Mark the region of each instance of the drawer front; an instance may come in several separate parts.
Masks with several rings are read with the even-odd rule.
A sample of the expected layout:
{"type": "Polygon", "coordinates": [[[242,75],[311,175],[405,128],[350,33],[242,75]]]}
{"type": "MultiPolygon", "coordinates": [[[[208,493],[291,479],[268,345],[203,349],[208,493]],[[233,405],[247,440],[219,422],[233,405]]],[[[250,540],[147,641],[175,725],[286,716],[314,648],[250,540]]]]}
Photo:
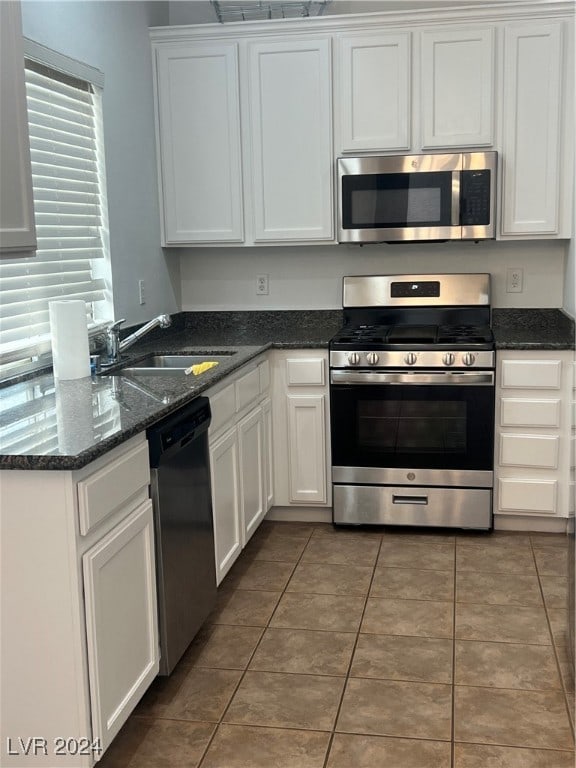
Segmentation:
{"type": "Polygon", "coordinates": [[[144,442],[117,459],[78,483],[78,494],[80,533],[85,535],[108,516],[116,511],[137,494],[148,486],[150,478],[148,451],[148,443],[144,442]]]}
{"type": "Polygon", "coordinates": [[[560,400],[553,399],[541,400],[514,398],[501,398],[501,426],[559,427],[560,423],[560,400]]]}
{"type": "Polygon", "coordinates": [[[236,410],[239,412],[252,402],[257,399],[260,393],[260,374],[257,367],[240,378],[235,382],[236,390],[236,410]]]}
{"type": "Polygon", "coordinates": [[[236,410],[236,401],[234,384],[230,384],[214,395],[209,397],[211,410],[211,422],[209,432],[212,434],[216,433],[219,429],[225,425],[234,417],[236,410]]]}
{"type": "Polygon", "coordinates": [[[535,512],[543,514],[556,514],[557,481],[537,480],[511,479],[506,478],[499,481],[499,500],[498,507],[500,511],[525,512],[535,512]]]}
{"type": "Polygon", "coordinates": [[[303,359],[287,359],[286,363],[287,367],[287,382],[288,386],[325,386],[325,360],[322,358],[305,358],[303,359]]]}
{"type": "Polygon", "coordinates": [[[258,366],[259,374],[260,394],[264,394],[269,390],[270,386],[270,365],[267,359],[258,366]]]}
{"type": "Polygon", "coordinates": [[[551,469],[556,469],[558,465],[558,454],[559,438],[555,436],[542,436],[522,435],[502,434],[500,442],[500,466],[520,466],[551,469]]]}
{"type": "Polygon", "coordinates": [[[560,360],[503,360],[502,365],[502,375],[501,384],[502,388],[549,389],[559,389],[561,385],[561,368],[562,364],[560,360]]]}

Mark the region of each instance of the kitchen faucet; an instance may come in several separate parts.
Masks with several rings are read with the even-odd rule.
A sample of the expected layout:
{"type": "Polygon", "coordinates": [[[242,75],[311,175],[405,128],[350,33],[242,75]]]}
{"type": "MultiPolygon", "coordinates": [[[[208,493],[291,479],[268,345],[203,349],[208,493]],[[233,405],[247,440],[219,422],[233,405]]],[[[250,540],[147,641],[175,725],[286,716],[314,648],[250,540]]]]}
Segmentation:
{"type": "Polygon", "coordinates": [[[170,315],[163,314],[150,321],[122,340],[119,338],[120,327],[125,321],[125,319],[121,319],[111,324],[106,330],[106,345],[107,361],[102,365],[111,365],[119,361],[121,352],[128,348],[153,329],[157,327],[168,328],[172,322],[170,315]]]}

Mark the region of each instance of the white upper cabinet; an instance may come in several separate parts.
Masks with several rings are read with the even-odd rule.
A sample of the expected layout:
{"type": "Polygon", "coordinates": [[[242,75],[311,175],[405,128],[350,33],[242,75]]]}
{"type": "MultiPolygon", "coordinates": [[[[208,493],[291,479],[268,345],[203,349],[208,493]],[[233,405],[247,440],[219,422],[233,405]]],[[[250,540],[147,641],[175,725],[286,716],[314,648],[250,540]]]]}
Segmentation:
{"type": "Polygon", "coordinates": [[[36,244],[28,124],[25,94],[24,63],[20,9],[20,2],[0,2],[0,113],[2,117],[2,128],[0,132],[0,200],[0,256],[15,257],[34,255],[36,244]]]}
{"type": "Polygon", "coordinates": [[[333,236],[332,179],[331,41],[327,39],[250,42],[248,48],[249,86],[249,125],[255,241],[296,241],[331,240],[333,236]]]}
{"type": "Polygon", "coordinates": [[[469,28],[456,30],[426,30],[421,33],[421,70],[420,85],[422,149],[480,146],[491,146],[494,142],[494,28],[469,28]]]}
{"type": "Polygon", "coordinates": [[[571,198],[573,134],[567,141],[563,150],[563,128],[570,115],[571,105],[571,86],[562,79],[568,76],[569,68],[565,59],[565,30],[562,22],[507,25],[504,32],[502,171],[502,236],[539,235],[569,237],[569,214],[561,207],[571,198]],[[567,231],[562,233],[563,220],[567,231]]]}
{"type": "Polygon", "coordinates": [[[561,0],[536,0],[500,9],[496,4],[473,11],[454,7],[411,13],[354,14],[299,20],[264,21],[218,27],[208,25],[154,30],[158,138],[165,245],[281,245],[334,243],[334,160],[348,153],[419,153],[472,151],[488,147],[499,153],[497,239],[548,239],[571,238],[574,165],[574,105],[573,6],[561,0]]]}
{"type": "Polygon", "coordinates": [[[338,116],[340,123],[340,148],[342,152],[373,150],[410,150],[410,106],[411,94],[410,33],[386,34],[379,33],[374,35],[343,35],[338,40],[338,116]]]}
{"type": "Polygon", "coordinates": [[[165,245],[188,243],[239,242],[243,241],[243,218],[238,63],[238,47],[236,43],[218,43],[160,47],[156,53],[159,165],[163,207],[163,240],[165,245]]]}

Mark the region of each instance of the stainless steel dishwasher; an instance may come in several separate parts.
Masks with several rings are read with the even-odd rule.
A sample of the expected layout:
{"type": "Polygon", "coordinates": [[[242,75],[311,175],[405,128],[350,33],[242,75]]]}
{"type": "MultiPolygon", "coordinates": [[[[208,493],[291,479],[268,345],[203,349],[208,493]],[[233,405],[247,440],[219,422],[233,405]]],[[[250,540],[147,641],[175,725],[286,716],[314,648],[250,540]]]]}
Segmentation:
{"type": "Polygon", "coordinates": [[[161,652],[159,675],[170,674],[214,606],[216,598],[216,582],[208,439],[208,430],[211,416],[209,399],[201,397],[149,429],[148,433],[151,473],[151,485],[155,524],[159,629],[161,652]]]}

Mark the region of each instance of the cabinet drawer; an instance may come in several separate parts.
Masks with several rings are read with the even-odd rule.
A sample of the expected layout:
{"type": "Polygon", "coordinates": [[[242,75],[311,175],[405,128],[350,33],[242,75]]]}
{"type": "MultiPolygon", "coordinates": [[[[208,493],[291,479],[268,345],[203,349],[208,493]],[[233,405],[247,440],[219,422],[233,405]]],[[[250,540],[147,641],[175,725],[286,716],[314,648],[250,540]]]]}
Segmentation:
{"type": "Polygon", "coordinates": [[[150,479],[148,449],[148,443],[144,442],[126,453],[116,460],[105,466],[84,480],[78,482],[78,494],[80,533],[85,535],[108,516],[116,511],[149,484],[150,479]]]}
{"type": "Polygon", "coordinates": [[[307,386],[314,385],[323,386],[325,383],[325,367],[323,358],[308,358],[304,359],[287,359],[286,363],[287,367],[287,382],[288,386],[307,386]]]}
{"type": "Polygon", "coordinates": [[[518,398],[501,398],[501,426],[559,427],[560,421],[560,400],[551,399],[547,400],[524,399],[518,398]]]}
{"type": "Polygon", "coordinates": [[[511,479],[506,478],[499,481],[499,501],[498,506],[500,511],[535,512],[547,514],[556,514],[556,508],[557,481],[537,480],[511,479]]]}
{"type": "Polygon", "coordinates": [[[257,398],[260,393],[260,374],[258,368],[255,368],[244,375],[235,382],[236,392],[236,410],[239,412],[257,398]]]}
{"type": "Polygon", "coordinates": [[[522,435],[502,434],[500,441],[500,466],[521,466],[554,469],[558,467],[558,456],[559,438],[555,436],[544,436],[522,435]]]}
{"type": "Polygon", "coordinates": [[[501,384],[502,388],[550,389],[559,389],[561,385],[561,360],[503,360],[502,365],[502,377],[501,384]]]}
{"type": "Polygon", "coordinates": [[[230,384],[214,395],[210,397],[211,416],[210,433],[214,434],[223,426],[229,422],[234,416],[236,409],[236,401],[234,384],[230,384]]]}

